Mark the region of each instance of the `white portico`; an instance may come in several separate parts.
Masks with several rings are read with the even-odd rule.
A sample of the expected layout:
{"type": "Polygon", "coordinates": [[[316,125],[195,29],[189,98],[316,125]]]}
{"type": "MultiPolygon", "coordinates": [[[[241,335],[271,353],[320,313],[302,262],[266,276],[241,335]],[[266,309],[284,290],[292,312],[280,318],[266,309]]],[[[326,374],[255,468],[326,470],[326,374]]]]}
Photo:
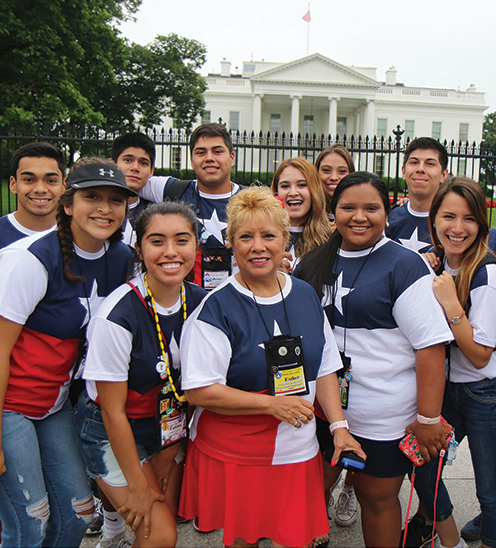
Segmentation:
{"type": "Polygon", "coordinates": [[[233,130],[290,134],[329,134],[334,137],[344,135],[389,137],[398,123],[410,138],[425,135],[440,139],[477,141],[481,140],[485,106],[484,93],[476,91],[474,85],[465,91],[449,89],[409,87],[396,82],[396,71],[393,66],[386,73],[386,82],[376,80],[376,69],[368,67],[348,67],[317,53],[288,63],[244,62],[242,74],[232,74],[229,61],[221,61],[221,74],[210,74],[206,77],[208,88],[205,93],[206,106],[202,121],[216,121],[220,118],[233,130]]]}
{"type": "Polygon", "coordinates": [[[277,128],[277,116],[272,116],[273,111],[280,110],[280,131],[292,132],[295,136],[299,133],[325,133],[336,134],[338,125],[338,113],[349,118],[349,133],[374,133],[374,102],[376,90],[379,84],[376,80],[354,69],[346,67],[319,54],[314,55],[269,69],[257,72],[258,64],[248,64],[250,69],[254,65],[253,74],[250,79],[254,95],[260,96],[263,106],[259,115],[254,109],[252,126],[254,130],[273,131],[277,128]],[[360,114],[363,118],[360,124],[360,114]]]}

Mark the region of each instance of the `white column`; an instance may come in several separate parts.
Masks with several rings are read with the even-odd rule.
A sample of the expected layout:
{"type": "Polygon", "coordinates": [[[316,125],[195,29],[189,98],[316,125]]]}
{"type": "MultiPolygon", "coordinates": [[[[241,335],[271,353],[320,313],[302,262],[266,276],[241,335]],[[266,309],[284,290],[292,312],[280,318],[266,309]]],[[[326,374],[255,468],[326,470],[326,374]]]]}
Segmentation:
{"type": "Polygon", "coordinates": [[[291,131],[296,139],[299,131],[299,123],[300,101],[303,97],[299,95],[291,95],[290,98],[292,99],[291,120],[291,131]]]}
{"type": "Polygon", "coordinates": [[[360,110],[357,109],[355,112],[355,117],[354,121],[355,125],[354,129],[351,131],[350,129],[350,134],[354,134],[358,139],[359,134],[363,136],[360,127],[360,110]]]}
{"type": "Polygon", "coordinates": [[[369,98],[366,102],[366,106],[364,120],[364,132],[363,136],[369,136],[370,139],[372,139],[375,133],[375,101],[369,98]]]}
{"type": "Polygon", "coordinates": [[[263,94],[255,94],[253,101],[253,113],[252,128],[256,135],[260,132],[261,128],[262,116],[262,100],[263,94]]]}
{"type": "Polygon", "coordinates": [[[339,98],[332,97],[328,97],[330,102],[329,109],[329,120],[328,133],[332,136],[333,140],[336,140],[337,134],[337,103],[339,100],[339,98]]]}

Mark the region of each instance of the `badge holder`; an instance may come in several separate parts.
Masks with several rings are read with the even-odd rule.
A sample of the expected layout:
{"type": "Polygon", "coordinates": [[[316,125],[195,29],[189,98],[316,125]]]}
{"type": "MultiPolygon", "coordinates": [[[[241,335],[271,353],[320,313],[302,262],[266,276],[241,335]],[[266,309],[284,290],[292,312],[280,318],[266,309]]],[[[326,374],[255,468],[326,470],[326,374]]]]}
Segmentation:
{"type": "Polygon", "coordinates": [[[204,289],[209,290],[215,289],[229,277],[232,271],[232,249],[219,246],[217,247],[211,247],[202,249],[201,267],[202,269],[202,282],[204,289]]]}
{"type": "Polygon", "coordinates": [[[157,331],[159,346],[162,352],[155,367],[157,372],[164,384],[157,396],[157,425],[159,432],[161,450],[181,441],[188,437],[188,427],[187,422],[188,404],[184,395],[178,395],[180,384],[179,374],[172,365],[172,357],[164,335],[160,326],[153,299],[150,292],[145,277],[144,282],[148,293],[151,298],[151,309],[138,290],[131,282],[126,282],[131,288],[151,315],[155,327],[157,331]]]}
{"type": "MultiPolygon", "coordinates": [[[[187,415],[188,409],[188,405],[187,401],[182,402],[177,400],[175,396],[170,382],[166,380],[166,383],[158,395],[157,400],[157,412],[159,427],[161,449],[164,449],[177,443],[187,438],[188,434],[187,415]]],[[[166,365],[161,361],[164,366],[166,365]]],[[[159,361],[157,368],[159,367],[159,361]]]]}
{"type": "Polygon", "coordinates": [[[342,409],[346,410],[348,408],[349,396],[350,384],[353,378],[351,371],[351,357],[346,356],[344,352],[340,352],[340,355],[343,366],[337,373],[340,391],[340,396],[342,409]]]}
{"type": "Polygon", "coordinates": [[[306,376],[304,357],[301,342],[301,338],[298,336],[294,337],[290,335],[277,335],[264,343],[267,365],[268,379],[268,383],[270,394],[274,396],[291,395],[304,395],[309,394],[308,383],[306,376]]]}

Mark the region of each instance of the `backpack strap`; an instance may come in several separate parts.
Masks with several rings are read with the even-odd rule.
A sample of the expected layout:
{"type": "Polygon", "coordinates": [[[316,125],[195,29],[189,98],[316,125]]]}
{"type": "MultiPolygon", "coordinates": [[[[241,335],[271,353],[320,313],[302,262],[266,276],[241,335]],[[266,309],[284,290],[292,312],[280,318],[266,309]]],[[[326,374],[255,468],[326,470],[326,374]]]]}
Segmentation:
{"type": "Polygon", "coordinates": [[[164,197],[166,199],[172,201],[179,200],[182,196],[186,190],[189,185],[193,180],[184,180],[176,179],[170,184],[164,197]]]}

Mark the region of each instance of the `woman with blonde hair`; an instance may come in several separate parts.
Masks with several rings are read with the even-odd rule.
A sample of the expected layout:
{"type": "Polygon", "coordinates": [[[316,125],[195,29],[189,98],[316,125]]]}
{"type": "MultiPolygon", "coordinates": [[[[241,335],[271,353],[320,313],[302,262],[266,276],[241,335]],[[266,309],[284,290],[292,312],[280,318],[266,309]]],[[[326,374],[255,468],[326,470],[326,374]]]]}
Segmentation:
{"type": "Polygon", "coordinates": [[[271,188],[272,192],[282,200],[290,218],[290,237],[288,249],[292,256],[291,267],[294,267],[302,256],[311,250],[327,241],[332,233],[331,225],[327,217],[325,206],[326,202],[324,190],[316,169],[311,163],[302,158],[289,158],[282,162],[275,173],[271,188]]]}
{"type": "Polygon", "coordinates": [[[348,433],[340,403],[336,371],[342,366],[331,330],[315,292],[308,284],[278,271],[289,236],[289,216],[267,188],[251,187],[232,197],[227,208],[228,220],[227,234],[240,270],[207,296],[185,324],[181,341],[182,384],[190,404],[197,405],[191,429],[179,514],[187,518],[197,518],[201,530],[223,529],[225,546],[257,546],[261,537],[271,538],[274,547],[310,545],[314,539],[327,541],[329,528],[324,504],[322,466],[315,432],[314,403],[316,395],[331,425],[336,449],[333,458],[337,460],[342,450],[349,449],[365,457],[359,445],[348,433]]]}

